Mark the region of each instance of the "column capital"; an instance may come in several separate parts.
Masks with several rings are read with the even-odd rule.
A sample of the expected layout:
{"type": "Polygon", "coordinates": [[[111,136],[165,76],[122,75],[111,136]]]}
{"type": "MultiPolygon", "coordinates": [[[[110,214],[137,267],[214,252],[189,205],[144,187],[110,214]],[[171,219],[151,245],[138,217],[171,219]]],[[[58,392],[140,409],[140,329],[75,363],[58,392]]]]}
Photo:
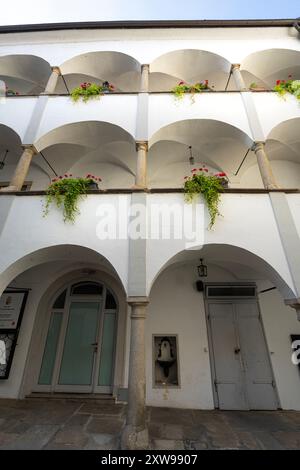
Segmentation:
{"type": "Polygon", "coordinates": [[[300,298],[294,298],[292,299],[285,299],[284,301],[285,305],[289,306],[294,309],[296,310],[297,316],[298,321],[300,321],[300,298]]]}
{"type": "Polygon", "coordinates": [[[51,66],[52,73],[53,72],[58,74],[56,75],[61,75],[61,71],[59,67],[57,66],[51,66]]]}
{"type": "Polygon", "coordinates": [[[240,64],[236,63],[232,64],[231,65],[231,71],[235,70],[239,70],[240,68],[240,64]]]}
{"type": "Polygon", "coordinates": [[[148,64],[142,64],[141,67],[141,72],[146,71],[149,73],[150,67],[150,65],[148,64]]]}
{"type": "Polygon", "coordinates": [[[129,296],[127,299],[127,303],[131,306],[147,306],[149,303],[149,298],[146,296],[129,296]]]}
{"type": "Polygon", "coordinates": [[[148,141],[136,141],[136,151],[143,150],[147,152],[148,150],[148,141]]]}
{"type": "Polygon", "coordinates": [[[39,153],[38,151],[33,144],[22,144],[21,146],[24,151],[26,150],[30,150],[32,153],[32,155],[35,155],[39,153]]]}
{"type": "Polygon", "coordinates": [[[252,151],[256,152],[258,150],[264,150],[265,146],[265,142],[263,141],[256,141],[258,142],[254,142],[251,148],[252,151]]]}

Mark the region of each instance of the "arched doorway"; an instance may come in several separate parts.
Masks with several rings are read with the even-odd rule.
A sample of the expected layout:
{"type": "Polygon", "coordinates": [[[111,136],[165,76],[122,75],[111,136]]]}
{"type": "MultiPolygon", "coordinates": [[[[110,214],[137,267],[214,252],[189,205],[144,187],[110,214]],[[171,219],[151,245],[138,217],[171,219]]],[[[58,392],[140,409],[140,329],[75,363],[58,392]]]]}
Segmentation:
{"type": "Polygon", "coordinates": [[[35,391],[81,393],[112,393],[114,368],[118,306],[115,294],[103,282],[92,280],[76,280],[60,289],[52,298],[46,320],[46,327],[43,333],[43,349],[35,391]]]}

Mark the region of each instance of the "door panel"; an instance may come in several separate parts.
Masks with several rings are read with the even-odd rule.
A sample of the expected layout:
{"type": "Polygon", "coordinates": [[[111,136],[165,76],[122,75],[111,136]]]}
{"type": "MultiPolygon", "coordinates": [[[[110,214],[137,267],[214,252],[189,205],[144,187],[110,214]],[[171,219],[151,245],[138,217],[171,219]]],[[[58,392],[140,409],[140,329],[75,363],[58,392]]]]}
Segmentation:
{"type": "Polygon", "coordinates": [[[252,303],[236,303],[237,315],[237,320],[241,346],[241,350],[246,372],[246,381],[248,400],[251,409],[277,409],[277,400],[273,384],[273,377],[268,353],[261,323],[259,317],[259,312],[256,304],[252,303]]]}
{"type": "Polygon", "coordinates": [[[92,345],[97,342],[100,308],[101,304],[98,302],[72,302],[70,306],[70,310],[61,365],[59,377],[59,385],[67,385],[90,386],[92,390],[95,347],[92,345]]]}
{"type": "Polygon", "coordinates": [[[273,384],[273,376],[267,348],[259,315],[258,307],[256,302],[242,302],[236,301],[231,303],[212,302],[208,303],[215,371],[217,391],[220,409],[237,409],[241,410],[252,409],[263,409],[268,410],[277,409],[278,405],[276,393],[273,384]]]}
{"type": "Polygon", "coordinates": [[[49,327],[42,362],[38,383],[41,385],[51,385],[52,379],[55,363],[56,355],[60,332],[62,320],[62,312],[53,312],[51,315],[49,327]]]}
{"type": "Polygon", "coordinates": [[[244,382],[243,373],[240,360],[240,355],[235,352],[239,347],[236,331],[233,305],[229,303],[209,303],[209,312],[211,325],[212,341],[215,364],[216,384],[219,401],[219,409],[248,409],[244,388],[244,382]]]}

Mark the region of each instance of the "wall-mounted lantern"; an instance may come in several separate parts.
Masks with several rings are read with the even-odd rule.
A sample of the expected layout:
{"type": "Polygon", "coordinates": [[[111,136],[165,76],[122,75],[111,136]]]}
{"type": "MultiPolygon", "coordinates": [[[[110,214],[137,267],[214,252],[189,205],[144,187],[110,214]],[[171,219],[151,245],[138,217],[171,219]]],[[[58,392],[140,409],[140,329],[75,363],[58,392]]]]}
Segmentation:
{"type": "Polygon", "coordinates": [[[197,269],[199,277],[207,277],[207,267],[204,263],[203,265],[203,260],[201,257],[200,261],[200,265],[197,266],[197,269]]]}

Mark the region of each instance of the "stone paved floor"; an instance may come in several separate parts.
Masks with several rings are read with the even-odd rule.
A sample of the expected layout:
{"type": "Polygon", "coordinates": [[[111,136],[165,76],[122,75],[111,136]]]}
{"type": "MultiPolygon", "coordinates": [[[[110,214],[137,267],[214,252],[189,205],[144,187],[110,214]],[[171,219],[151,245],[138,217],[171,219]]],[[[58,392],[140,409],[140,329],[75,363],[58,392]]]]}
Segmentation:
{"type": "MultiPolygon", "coordinates": [[[[90,400],[75,400],[71,399],[51,400],[34,398],[23,400],[0,400],[0,449],[118,449],[126,411],[124,406],[90,400]]],[[[167,408],[148,408],[149,430],[153,449],[191,449],[300,449],[300,412],[288,411],[253,411],[249,412],[229,411],[217,411],[183,410],[167,408]]]]}

